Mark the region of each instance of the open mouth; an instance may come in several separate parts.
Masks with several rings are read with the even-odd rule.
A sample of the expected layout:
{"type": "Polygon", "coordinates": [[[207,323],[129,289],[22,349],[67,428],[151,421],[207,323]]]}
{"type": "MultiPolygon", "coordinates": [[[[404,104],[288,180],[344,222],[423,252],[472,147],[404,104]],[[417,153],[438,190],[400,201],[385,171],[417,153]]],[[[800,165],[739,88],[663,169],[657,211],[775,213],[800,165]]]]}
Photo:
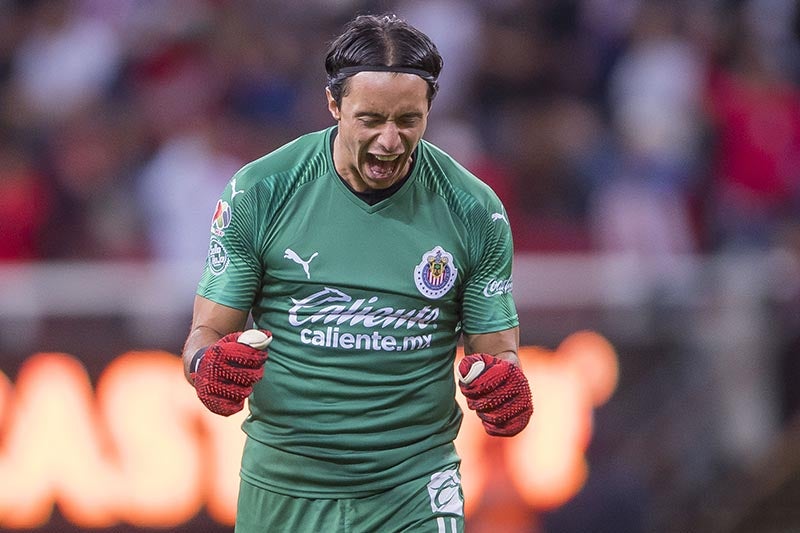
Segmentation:
{"type": "Polygon", "coordinates": [[[384,180],[392,177],[396,174],[398,166],[400,162],[400,154],[392,155],[381,155],[368,153],[366,157],[367,169],[371,178],[375,180],[384,180]]]}

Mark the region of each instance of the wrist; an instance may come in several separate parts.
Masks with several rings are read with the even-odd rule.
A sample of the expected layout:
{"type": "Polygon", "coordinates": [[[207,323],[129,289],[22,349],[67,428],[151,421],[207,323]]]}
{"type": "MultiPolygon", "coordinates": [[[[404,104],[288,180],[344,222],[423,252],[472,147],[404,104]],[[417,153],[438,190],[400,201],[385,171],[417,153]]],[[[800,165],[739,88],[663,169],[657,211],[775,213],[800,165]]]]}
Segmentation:
{"type": "Polygon", "coordinates": [[[192,357],[189,364],[189,373],[194,374],[198,371],[200,364],[205,355],[205,353],[208,347],[203,347],[196,351],[192,357]]]}

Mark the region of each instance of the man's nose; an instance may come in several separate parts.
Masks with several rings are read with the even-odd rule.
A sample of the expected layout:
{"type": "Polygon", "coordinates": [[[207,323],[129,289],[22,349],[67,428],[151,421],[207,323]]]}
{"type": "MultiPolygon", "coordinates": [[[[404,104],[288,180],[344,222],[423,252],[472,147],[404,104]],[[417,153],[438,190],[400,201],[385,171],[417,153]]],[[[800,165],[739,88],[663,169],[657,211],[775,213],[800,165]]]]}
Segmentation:
{"type": "Polygon", "coordinates": [[[381,148],[387,152],[392,154],[399,153],[402,149],[402,143],[399,129],[393,121],[387,121],[384,125],[378,138],[377,141],[381,148]]]}

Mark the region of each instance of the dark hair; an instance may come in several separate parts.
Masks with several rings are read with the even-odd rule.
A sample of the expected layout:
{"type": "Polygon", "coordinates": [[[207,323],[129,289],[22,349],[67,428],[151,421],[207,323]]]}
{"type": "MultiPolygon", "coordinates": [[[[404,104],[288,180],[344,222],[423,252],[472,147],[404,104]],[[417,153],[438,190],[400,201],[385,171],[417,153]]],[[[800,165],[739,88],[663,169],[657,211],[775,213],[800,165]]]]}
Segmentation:
{"type": "Polygon", "coordinates": [[[359,70],[357,67],[388,67],[398,67],[397,72],[412,70],[427,82],[429,107],[438,90],[438,78],[443,65],[443,60],[436,47],[429,37],[395,15],[389,14],[380,16],[368,15],[360,15],[346,25],[342,34],[330,44],[325,61],[325,66],[328,78],[328,87],[336,104],[340,107],[342,98],[347,94],[347,80],[359,70]]]}

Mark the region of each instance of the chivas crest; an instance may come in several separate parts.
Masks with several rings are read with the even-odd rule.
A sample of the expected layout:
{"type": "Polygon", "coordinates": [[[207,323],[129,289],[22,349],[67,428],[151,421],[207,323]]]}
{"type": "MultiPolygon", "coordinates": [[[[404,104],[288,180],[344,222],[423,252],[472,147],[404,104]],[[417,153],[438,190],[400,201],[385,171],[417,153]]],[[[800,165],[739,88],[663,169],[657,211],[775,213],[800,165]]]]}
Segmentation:
{"type": "Polygon", "coordinates": [[[438,245],[434,249],[423,254],[421,262],[415,267],[414,276],[415,283],[419,291],[425,296],[432,299],[438,299],[449,291],[454,285],[457,275],[457,270],[453,261],[453,256],[438,245]]]}

